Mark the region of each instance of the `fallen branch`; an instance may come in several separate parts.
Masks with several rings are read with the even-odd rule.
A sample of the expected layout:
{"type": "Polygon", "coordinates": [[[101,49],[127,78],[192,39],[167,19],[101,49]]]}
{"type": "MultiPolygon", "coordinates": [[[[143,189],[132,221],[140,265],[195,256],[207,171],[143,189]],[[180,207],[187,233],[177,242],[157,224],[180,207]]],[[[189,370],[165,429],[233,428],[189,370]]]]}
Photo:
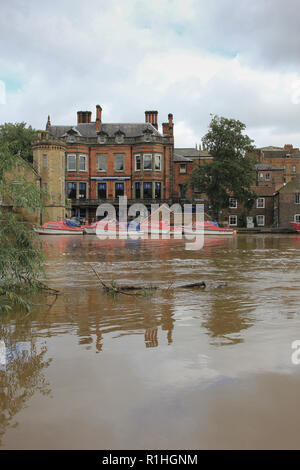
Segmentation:
{"type": "Polygon", "coordinates": [[[174,281],[170,283],[170,285],[166,288],[163,286],[155,286],[151,285],[147,286],[133,285],[119,285],[113,280],[110,284],[106,284],[92,265],[90,265],[91,269],[97,277],[103,289],[107,292],[113,294],[121,294],[135,296],[146,296],[148,291],[159,290],[165,290],[169,291],[172,287],[173,290],[185,288],[199,288],[203,289],[207,287],[204,281],[185,284],[174,286],[173,287],[174,281]],[[143,295],[136,292],[130,293],[125,291],[143,291],[143,295]]]}

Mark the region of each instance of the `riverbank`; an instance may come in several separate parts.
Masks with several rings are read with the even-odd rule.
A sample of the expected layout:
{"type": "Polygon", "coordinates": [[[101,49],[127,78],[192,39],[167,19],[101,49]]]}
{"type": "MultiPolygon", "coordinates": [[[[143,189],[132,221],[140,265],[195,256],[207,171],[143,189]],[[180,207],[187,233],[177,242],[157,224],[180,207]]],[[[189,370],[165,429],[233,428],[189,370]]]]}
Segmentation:
{"type": "Polygon", "coordinates": [[[263,227],[257,227],[253,228],[237,228],[237,233],[257,234],[260,233],[288,234],[292,234],[296,235],[298,232],[292,229],[286,228],[287,229],[283,228],[263,227]]]}

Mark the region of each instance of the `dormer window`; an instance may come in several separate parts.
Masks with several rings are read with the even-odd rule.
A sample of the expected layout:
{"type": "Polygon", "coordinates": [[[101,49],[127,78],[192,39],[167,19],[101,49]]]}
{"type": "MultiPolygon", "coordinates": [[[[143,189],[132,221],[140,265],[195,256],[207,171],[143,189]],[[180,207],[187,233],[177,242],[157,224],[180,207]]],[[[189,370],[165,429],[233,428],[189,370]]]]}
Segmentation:
{"type": "Polygon", "coordinates": [[[121,134],[117,134],[116,139],[116,143],[120,144],[124,142],[124,136],[121,134]]]}
{"type": "Polygon", "coordinates": [[[70,138],[68,139],[69,143],[74,143],[75,141],[75,137],[72,135],[68,137],[70,138]]]}
{"type": "Polygon", "coordinates": [[[104,144],[105,142],[105,137],[106,136],[103,135],[99,136],[99,142],[100,144],[104,144]]]}

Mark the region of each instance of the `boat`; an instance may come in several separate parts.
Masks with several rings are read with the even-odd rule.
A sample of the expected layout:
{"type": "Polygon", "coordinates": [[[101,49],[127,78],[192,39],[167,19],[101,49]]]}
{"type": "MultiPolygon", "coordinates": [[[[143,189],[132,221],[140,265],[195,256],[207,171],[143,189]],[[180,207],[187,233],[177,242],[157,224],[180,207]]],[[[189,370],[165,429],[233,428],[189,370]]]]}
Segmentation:
{"type": "Polygon", "coordinates": [[[35,229],[33,230],[41,235],[83,235],[83,227],[68,219],[64,219],[60,221],[50,221],[45,223],[41,226],[33,228],[35,229]]]}
{"type": "Polygon", "coordinates": [[[299,234],[300,232],[300,223],[294,222],[290,222],[290,224],[299,234]]]}
{"type": "Polygon", "coordinates": [[[120,222],[114,219],[108,221],[104,220],[96,222],[83,228],[83,232],[86,234],[94,234],[115,237],[118,235],[127,236],[127,235],[132,236],[141,236],[145,233],[141,229],[140,225],[133,221],[127,222],[120,222]]]}
{"type": "Polygon", "coordinates": [[[201,235],[208,236],[206,235],[219,236],[231,236],[236,235],[236,230],[229,228],[223,228],[218,226],[217,222],[205,221],[204,223],[198,222],[194,222],[193,224],[184,226],[177,226],[171,227],[171,233],[176,234],[181,230],[184,235],[201,235]]]}
{"type": "Polygon", "coordinates": [[[141,227],[143,231],[151,235],[152,234],[169,234],[170,232],[170,227],[168,223],[164,221],[158,221],[160,222],[146,220],[148,221],[146,221],[141,223],[141,227]]]}

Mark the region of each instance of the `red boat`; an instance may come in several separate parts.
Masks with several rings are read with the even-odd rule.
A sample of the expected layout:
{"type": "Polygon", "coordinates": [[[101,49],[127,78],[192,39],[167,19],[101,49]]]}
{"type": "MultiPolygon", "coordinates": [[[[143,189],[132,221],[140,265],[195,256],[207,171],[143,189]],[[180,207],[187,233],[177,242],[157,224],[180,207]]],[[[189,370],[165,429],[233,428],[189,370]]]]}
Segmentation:
{"type": "Polygon", "coordinates": [[[42,235],[64,235],[68,234],[77,235],[83,235],[83,226],[81,226],[72,221],[67,219],[64,219],[60,221],[50,221],[45,223],[40,227],[33,228],[36,232],[42,235]]]}
{"type": "Polygon", "coordinates": [[[300,223],[292,222],[290,222],[290,224],[299,234],[300,232],[300,223]]]}

